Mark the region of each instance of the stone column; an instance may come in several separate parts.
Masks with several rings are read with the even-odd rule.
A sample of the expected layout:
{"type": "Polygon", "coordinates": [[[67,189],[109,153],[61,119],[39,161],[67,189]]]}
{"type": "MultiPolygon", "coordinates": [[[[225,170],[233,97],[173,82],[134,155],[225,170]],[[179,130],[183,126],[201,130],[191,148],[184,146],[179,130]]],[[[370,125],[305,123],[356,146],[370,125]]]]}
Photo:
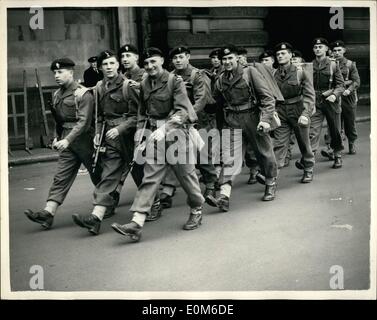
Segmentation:
{"type": "Polygon", "coordinates": [[[136,19],[135,8],[123,7],[119,7],[118,10],[118,21],[119,29],[120,45],[123,45],[127,43],[130,43],[136,46],[137,46],[137,38],[136,19]]]}

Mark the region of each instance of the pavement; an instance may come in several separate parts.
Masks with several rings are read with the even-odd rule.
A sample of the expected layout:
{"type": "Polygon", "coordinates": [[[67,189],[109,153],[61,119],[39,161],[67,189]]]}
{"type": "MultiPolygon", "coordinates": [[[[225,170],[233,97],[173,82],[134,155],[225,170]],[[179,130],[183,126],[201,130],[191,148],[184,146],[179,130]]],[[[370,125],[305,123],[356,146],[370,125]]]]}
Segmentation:
{"type": "MultiPolygon", "coordinates": [[[[56,161],[58,158],[58,153],[53,150],[45,148],[36,148],[31,150],[31,153],[29,153],[24,150],[13,150],[12,155],[8,155],[8,164],[11,166],[34,163],[50,161],[56,161]]],[[[358,106],[357,113],[357,122],[370,121],[371,117],[370,110],[370,104],[362,104],[358,106]]]]}
{"type": "MultiPolygon", "coordinates": [[[[78,176],[64,204],[60,207],[51,230],[43,231],[39,225],[28,220],[23,212],[27,207],[36,210],[42,208],[57,164],[50,162],[16,166],[9,168],[9,182],[10,278],[12,291],[29,290],[35,266],[43,270],[43,290],[58,292],[72,291],[167,292],[174,297],[177,292],[207,291],[210,298],[213,291],[222,291],[226,294],[249,291],[282,290],[298,291],[317,290],[333,291],[335,273],[340,276],[335,282],[345,290],[366,290],[370,285],[370,238],[371,206],[370,122],[360,122],[358,126],[359,137],[357,155],[348,155],[345,151],[343,168],[336,170],[330,168],[333,163],[319,156],[316,163],[314,181],[304,185],[298,182],[302,173],[294,167],[294,161],[300,157],[297,145],[293,148],[293,157],[290,166],[281,170],[276,200],[269,202],[260,201],[264,190],[262,184],[246,185],[248,175],[246,169],[237,177],[233,188],[229,213],[218,212],[216,208],[205,206],[202,227],[192,231],[185,231],[181,228],[189,216],[183,189],[178,189],[172,209],[164,210],[163,215],[158,221],[146,223],[141,242],[135,243],[114,232],[110,226],[112,222],[127,223],[131,217],[129,210],[137,190],[131,178],[127,178],[116,215],[102,223],[101,232],[98,236],[93,236],[73,223],[71,215],[75,213],[91,213],[93,187],[87,175],[78,176]]],[[[151,295],[146,293],[144,299],[151,295]]]]}

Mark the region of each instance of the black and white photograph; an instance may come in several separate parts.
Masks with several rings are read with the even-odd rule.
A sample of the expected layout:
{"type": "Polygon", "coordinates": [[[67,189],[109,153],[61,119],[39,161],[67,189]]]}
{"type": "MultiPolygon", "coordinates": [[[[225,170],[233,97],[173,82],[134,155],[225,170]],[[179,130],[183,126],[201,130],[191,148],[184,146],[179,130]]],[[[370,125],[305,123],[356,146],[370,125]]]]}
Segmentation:
{"type": "MultiPolygon", "coordinates": [[[[3,80],[1,90],[1,299],[376,299],[376,210],[372,195],[375,190],[376,138],[376,1],[370,1],[204,1],[36,1],[6,1],[1,3],[3,80]]],[[[159,314],[152,306],[142,315],[159,314]]]]}

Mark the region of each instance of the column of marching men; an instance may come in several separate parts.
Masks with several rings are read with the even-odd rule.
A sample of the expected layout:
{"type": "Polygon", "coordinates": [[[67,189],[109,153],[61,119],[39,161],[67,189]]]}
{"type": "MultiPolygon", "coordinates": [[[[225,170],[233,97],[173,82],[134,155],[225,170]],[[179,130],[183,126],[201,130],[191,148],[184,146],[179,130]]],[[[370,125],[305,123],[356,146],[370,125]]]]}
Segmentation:
{"type": "Polygon", "coordinates": [[[355,62],[345,58],[346,46],[340,39],[330,45],[325,38],[315,38],[313,42],[314,61],[306,64],[300,52],[287,42],[281,42],[272,50],[267,50],[260,55],[259,62],[248,63],[246,50],[231,44],[212,50],[209,55],[212,68],[203,70],[190,65],[190,49],[182,45],[171,49],[168,57],[174,69],[170,73],[164,67],[164,56],[159,48],[149,47],[141,56],[133,44],[125,44],[116,52],[106,50],[88,60],[94,67],[85,76],[86,87],[74,80],[74,62],[68,58],[58,58],[51,63],[51,70],[59,88],[54,94],[51,109],[56,125],[52,147],[60,153],[57,168],[44,209],[39,211],[25,210],[26,217],[50,230],[58,209],[63,202],[82,164],[88,169],[94,190],[92,211],[85,214],[72,214],[73,222],[95,235],[99,234],[102,220],[114,216],[126,177],[130,173],[138,189],[130,210],[134,214],[128,224],[112,223],[112,227],[115,231],[136,241],[140,240],[145,221],[154,221],[160,217],[163,209],[171,207],[176,189],[179,184],[188,196],[189,216],[183,227],[185,231],[200,227],[203,218],[202,211],[205,203],[222,211],[229,211],[233,182],[245,164],[250,170],[249,184],[260,183],[264,185],[263,201],[275,200],[280,170],[289,165],[293,145],[297,143],[302,157],[294,164],[302,172],[301,183],[312,182],[323,122],[327,121],[326,146],[320,153],[333,162],[332,169],[342,168],[342,151],[347,137],[350,154],[355,154],[357,134],[355,123],[357,96],[356,90],[361,85],[355,62]],[[198,141],[196,128],[208,134],[212,129],[219,133],[213,140],[205,140],[204,147],[194,148],[198,143],[186,143],[179,151],[186,157],[195,152],[195,162],[171,161],[167,151],[176,142],[175,137],[180,136],[188,142],[198,141]],[[144,162],[140,163],[134,158],[144,154],[144,162]],[[152,133],[145,139],[145,129],[152,133]],[[202,194],[200,182],[205,186],[202,194]],[[89,75],[97,77],[93,82],[89,75]]]}

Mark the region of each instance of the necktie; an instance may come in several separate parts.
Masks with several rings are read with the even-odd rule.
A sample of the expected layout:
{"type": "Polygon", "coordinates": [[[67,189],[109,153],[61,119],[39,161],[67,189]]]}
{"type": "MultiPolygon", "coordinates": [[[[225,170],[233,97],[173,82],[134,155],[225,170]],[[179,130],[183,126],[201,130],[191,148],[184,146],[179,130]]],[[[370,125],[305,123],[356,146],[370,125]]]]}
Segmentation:
{"type": "Polygon", "coordinates": [[[282,79],[284,79],[286,75],[286,70],[283,68],[281,68],[280,71],[280,75],[282,79]]]}
{"type": "Polygon", "coordinates": [[[230,72],[228,77],[230,81],[231,80],[233,79],[233,74],[234,73],[230,72]]]}
{"type": "Polygon", "coordinates": [[[152,79],[151,84],[152,89],[154,89],[156,85],[156,80],[154,79],[152,79]]]}

